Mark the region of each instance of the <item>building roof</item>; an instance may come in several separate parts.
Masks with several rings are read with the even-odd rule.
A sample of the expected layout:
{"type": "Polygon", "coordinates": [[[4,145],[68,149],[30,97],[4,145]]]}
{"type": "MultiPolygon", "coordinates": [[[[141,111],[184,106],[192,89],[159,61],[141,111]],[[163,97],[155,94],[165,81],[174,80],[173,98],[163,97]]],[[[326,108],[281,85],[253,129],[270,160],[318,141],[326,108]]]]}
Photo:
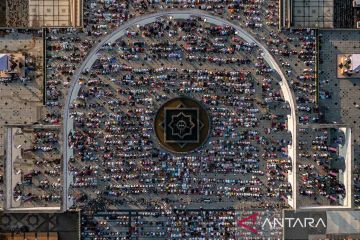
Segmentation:
{"type": "Polygon", "coordinates": [[[360,54],[352,54],[351,59],[351,65],[352,65],[351,69],[355,71],[360,71],[360,54]]]}
{"type": "Polygon", "coordinates": [[[0,71],[8,71],[9,67],[8,63],[9,63],[8,55],[6,54],[0,54],[0,71]]]}

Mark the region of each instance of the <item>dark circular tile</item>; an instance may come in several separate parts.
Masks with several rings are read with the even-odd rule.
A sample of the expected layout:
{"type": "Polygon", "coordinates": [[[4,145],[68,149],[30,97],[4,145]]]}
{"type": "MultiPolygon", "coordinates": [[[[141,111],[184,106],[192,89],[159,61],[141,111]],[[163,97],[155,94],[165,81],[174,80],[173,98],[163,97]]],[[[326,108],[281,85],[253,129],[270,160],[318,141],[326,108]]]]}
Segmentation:
{"type": "Polygon", "coordinates": [[[177,97],[168,101],[161,106],[157,112],[154,122],[154,128],[155,134],[160,145],[167,150],[174,153],[185,153],[193,151],[203,145],[208,140],[210,129],[210,121],[208,113],[202,104],[196,100],[188,97],[177,97]]]}
{"type": "Polygon", "coordinates": [[[27,218],[27,223],[30,225],[37,225],[39,221],[39,220],[38,216],[34,215],[29,215],[27,218]]]}
{"type": "Polygon", "coordinates": [[[0,224],[4,226],[10,225],[11,219],[9,216],[5,215],[4,215],[2,216],[1,216],[0,220],[0,224]]]}

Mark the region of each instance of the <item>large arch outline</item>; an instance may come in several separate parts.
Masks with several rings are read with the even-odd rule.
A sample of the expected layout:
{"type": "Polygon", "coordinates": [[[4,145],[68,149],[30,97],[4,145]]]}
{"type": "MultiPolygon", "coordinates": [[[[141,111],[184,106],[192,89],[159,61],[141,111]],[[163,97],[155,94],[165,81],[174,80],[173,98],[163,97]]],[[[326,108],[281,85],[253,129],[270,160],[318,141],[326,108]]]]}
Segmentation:
{"type": "Polygon", "coordinates": [[[292,161],[292,170],[289,174],[288,178],[292,185],[292,199],[289,199],[289,204],[295,209],[297,208],[296,204],[297,186],[296,180],[297,154],[297,150],[298,146],[297,142],[298,124],[297,109],[295,96],[285,76],[277,62],[265,46],[261,43],[248,32],[241,27],[225,19],[212,15],[200,10],[192,9],[186,10],[175,10],[165,11],[139,16],[124,23],[111,33],[107,35],[95,46],[90,50],[82,64],[77,68],[72,77],[70,85],[64,106],[63,125],[63,176],[64,180],[63,203],[62,209],[66,211],[69,207],[68,189],[70,182],[70,176],[68,170],[68,161],[73,155],[73,150],[69,148],[68,136],[73,129],[73,121],[70,117],[70,107],[72,102],[77,98],[80,87],[79,80],[80,76],[84,70],[89,69],[94,63],[97,58],[98,51],[106,44],[112,43],[124,35],[129,27],[139,25],[139,26],[151,23],[162,17],[170,16],[175,19],[187,19],[191,17],[200,17],[205,18],[207,22],[217,25],[227,25],[233,27],[239,37],[250,43],[254,43],[262,50],[264,59],[271,68],[275,70],[281,79],[280,84],[284,99],[290,106],[291,113],[288,117],[288,131],[291,132],[292,142],[288,147],[288,154],[292,161]]]}

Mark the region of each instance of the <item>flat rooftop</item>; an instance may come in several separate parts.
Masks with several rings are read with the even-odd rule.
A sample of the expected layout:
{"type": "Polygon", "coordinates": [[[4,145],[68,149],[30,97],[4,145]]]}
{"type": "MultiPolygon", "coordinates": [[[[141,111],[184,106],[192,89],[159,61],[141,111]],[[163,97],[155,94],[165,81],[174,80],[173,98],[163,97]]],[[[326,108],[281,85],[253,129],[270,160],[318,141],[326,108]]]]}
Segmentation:
{"type": "Polygon", "coordinates": [[[280,6],[281,19],[283,27],[304,28],[318,28],[322,29],[343,28],[356,28],[356,24],[360,19],[360,9],[353,6],[353,0],[282,0],[280,6]],[[288,22],[288,24],[284,23],[288,22]]]}
{"type": "Polygon", "coordinates": [[[0,27],[19,28],[29,28],[52,27],[82,27],[82,0],[4,0],[0,5],[0,27]]]}
{"type": "Polygon", "coordinates": [[[294,27],[307,28],[333,28],[334,23],[333,22],[333,18],[334,0],[293,0],[293,9],[292,13],[293,13],[292,19],[294,27]]]}
{"type": "Polygon", "coordinates": [[[337,77],[340,78],[355,78],[360,79],[360,54],[339,54],[337,57],[337,77]]]}

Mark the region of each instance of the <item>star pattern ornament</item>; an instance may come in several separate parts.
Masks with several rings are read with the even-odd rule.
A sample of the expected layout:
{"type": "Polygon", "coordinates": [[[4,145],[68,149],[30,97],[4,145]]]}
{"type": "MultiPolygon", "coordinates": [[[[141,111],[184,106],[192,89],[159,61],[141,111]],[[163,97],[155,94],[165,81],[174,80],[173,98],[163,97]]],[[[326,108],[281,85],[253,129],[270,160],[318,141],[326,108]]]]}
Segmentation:
{"type": "Polygon", "coordinates": [[[185,97],[179,97],[168,101],[168,102],[161,106],[155,118],[155,131],[161,145],[165,146],[175,152],[186,152],[190,149],[194,149],[202,144],[207,139],[209,132],[209,118],[207,112],[200,103],[192,99],[185,97]]]}
{"type": "Polygon", "coordinates": [[[180,136],[179,137],[180,139],[184,139],[184,137],[192,134],[192,131],[195,126],[195,124],[192,120],[192,116],[191,115],[187,115],[182,112],[181,111],[178,115],[174,115],[172,116],[172,120],[169,124],[170,129],[171,128],[173,136],[174,135],[180,136]]]}

